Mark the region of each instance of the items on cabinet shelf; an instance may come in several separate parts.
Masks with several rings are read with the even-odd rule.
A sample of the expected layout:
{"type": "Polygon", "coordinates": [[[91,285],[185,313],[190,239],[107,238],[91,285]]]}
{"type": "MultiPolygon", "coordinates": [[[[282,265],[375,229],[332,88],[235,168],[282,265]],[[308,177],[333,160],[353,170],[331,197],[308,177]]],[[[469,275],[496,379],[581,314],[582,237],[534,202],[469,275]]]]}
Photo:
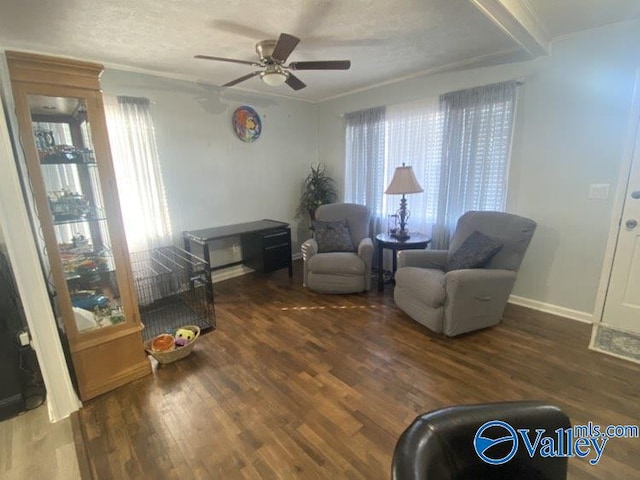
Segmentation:
{"type": "Polygon", "coordinates": [[[39,157],[42,164],[85,164],[89,165],[97,163],[91,150],[84,148],[79,148],[63,145],[65,146],[58,146],[45,150],[38,150],[39,157]]]}
{"type": "Polygon", "coordinates": [[[84,220],[91,210],[89,201],[82,195],[76,192],[74,193],[67,189],[60,191],[48,192],[49,204],[55,221],[84,220]]]}
{"type": "Polygon", "coordinates": [[[34,130],[34,135],[36,139],[36,145],[40,153],[41,152],[45,152],[55,146],[55,141],[54,136],[52,130],[48,130],[41,128],[36,127],[34,130]]]}
{"type": "Polygon", "coordinates": [[[83,253],[92,252],[92,246],[89,241],[84,235],[80,233],[73,234],[72,242],[72,246],[75,251],[83,253]]]}

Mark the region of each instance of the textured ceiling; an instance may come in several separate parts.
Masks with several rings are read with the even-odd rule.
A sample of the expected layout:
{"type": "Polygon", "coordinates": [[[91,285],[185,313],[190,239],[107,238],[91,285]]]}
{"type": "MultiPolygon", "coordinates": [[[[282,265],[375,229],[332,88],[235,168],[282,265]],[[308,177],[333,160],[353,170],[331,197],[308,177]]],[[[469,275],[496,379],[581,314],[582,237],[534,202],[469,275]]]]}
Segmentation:
{"type": "MultiPolygon", "coordinates": [[[[463,64],[501,56],[518,49],[517,43],[490,21],[468,0],[219,0],[67,0],[63,2],[45,2],[37,0],[0,0],[0,48],[31,51],[94,61],[106,64],[191,79],[219,86],[254,70],[252,66],[193,59],[194,54],[202,54],[254,61],[256,57],[254,46],[257,41],[277,37],[280,32],[290,33],[302,39],[288,61],[350,59],[353,67],[348,71],[301,71],[296,74],[309,86],[295,93],[285,85],[276,88],[265,86],[257,76],[235,87],[280,94],[311,101],[318,101],[374,85],[436,69],[458,67],[463,64]]],[[[529,0],[530,5],[550,34],[556,35],[626,19],[627,15],[639,15],[638,1],[608,0],[529,0]]]]}

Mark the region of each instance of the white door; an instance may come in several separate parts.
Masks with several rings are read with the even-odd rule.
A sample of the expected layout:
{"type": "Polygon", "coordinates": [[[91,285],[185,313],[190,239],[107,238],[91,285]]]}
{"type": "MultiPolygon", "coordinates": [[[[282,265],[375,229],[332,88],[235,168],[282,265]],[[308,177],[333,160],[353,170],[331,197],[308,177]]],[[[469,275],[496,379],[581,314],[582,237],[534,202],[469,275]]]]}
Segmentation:
{"type": "Polygon", "coordinates": [[[619,228],[611,275],[607,291],[602,322],[614,327],[640,333],[640,125],[636,133],[633,157],[623,208],[623,212],[619,228]]]}

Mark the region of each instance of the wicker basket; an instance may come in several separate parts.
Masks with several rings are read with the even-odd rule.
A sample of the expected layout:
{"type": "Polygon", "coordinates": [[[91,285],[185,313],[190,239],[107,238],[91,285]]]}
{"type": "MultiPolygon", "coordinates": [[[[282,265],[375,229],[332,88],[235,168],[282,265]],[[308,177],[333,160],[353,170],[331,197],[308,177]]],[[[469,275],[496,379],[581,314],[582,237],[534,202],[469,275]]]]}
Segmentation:
{"type": "Polygon", "coordinates": [[[186,345],[182,347],[178,347],[169,351],[155,351],[151,350],[151,344],[153,339],[146,341],[144,345],[147,352],[152,356],[161,364],[168,364],[184,358],[190,354],[200,334],[200,327],[193,325],[186,325],[179,328],[191,330],[195,333],[194,339],[186,345]]]}

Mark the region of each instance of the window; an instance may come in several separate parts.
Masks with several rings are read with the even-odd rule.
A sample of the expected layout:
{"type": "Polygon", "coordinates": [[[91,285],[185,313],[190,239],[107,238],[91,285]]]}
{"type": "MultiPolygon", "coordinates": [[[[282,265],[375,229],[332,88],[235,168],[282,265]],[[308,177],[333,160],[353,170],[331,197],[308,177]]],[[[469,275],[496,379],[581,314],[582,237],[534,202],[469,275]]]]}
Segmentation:
{"type": "Polygon", "coordinates": [[[145,98],[121,97],[105,97],[105,109],[113,160],[126,236],[130,252],[134,252],[172,244],[172,234],[167,202],[157,149],[153,124],[150,109],[150,101],[145,98]]]}
{"type": "MultiPolygon", "coordinates": [[[[351,202],[366,205],[371,209],[375,221],[379,221],[383,216],[383,191],[380,187],[384,182],[385,178],[384,171],[386,163],[385,158],[385,108],[381,107],[359,112],[350,113],[345,116],[346,124],[346,158],[351,160],[346,163],[345,181],[346,185],[345,199],[351,202]]],[[[377,225],[374,230],[379,231],[381,226],[377,225]]]]}
{"type": "MultiPolygon", "coordinates": [[[[430,232],[431,226],[436,220],[440,188],[443,122],[443,116],[440,110],[438,97],[432,97],[419,102],[387,107],[386,142],[386,175],[382,190],[384,191],[391,181],[396,167],[404,164],[412,166],[417,179],[424,190],[423,194],[410,194],[407,199],[410,212],[409,225],[413,231],[430,232]]],[[[399,207],[401,195],[384,195],[384,214],[395,213],[399,207]]]]}
{"type": "Polygon", "coordinates": [[[460,215],[469,210],[505,210],[508,165],[510,149],[516,82],[505,82],[492,85],[454,92],[416,102],[346,114],[346,174],[345,200],[369,206],[376,220],[375,232],[385,231],[387,215],[395,213],[399,206],[399,196],[382,194],[393,176],[394,169],[404,163],[411,165],[424,192],[410,195],[407,201],[411,212],[409,223],[410,229],[433,235],[433,248],[447,248],[450,236],[460,215]]]}

